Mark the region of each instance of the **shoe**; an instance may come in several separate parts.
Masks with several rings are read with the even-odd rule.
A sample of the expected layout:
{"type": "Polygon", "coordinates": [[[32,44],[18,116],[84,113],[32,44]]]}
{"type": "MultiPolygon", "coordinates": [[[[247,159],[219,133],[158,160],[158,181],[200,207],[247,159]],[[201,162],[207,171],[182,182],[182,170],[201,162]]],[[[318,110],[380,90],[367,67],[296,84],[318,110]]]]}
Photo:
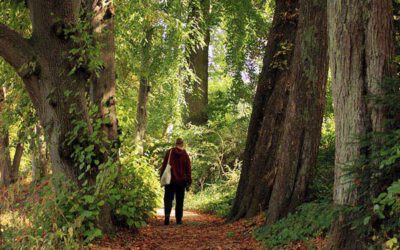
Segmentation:
{"type": "Polygon", "coordinates": [[[170,225],[170,220],[167,216],[166,218],[165,216],[164,225],[170,225]]]}
{"type": "Polygon", "coordinates": [[[176,224],[179,225],[183,224],[182,221],[183,220],[177,220],[176,224]]]}

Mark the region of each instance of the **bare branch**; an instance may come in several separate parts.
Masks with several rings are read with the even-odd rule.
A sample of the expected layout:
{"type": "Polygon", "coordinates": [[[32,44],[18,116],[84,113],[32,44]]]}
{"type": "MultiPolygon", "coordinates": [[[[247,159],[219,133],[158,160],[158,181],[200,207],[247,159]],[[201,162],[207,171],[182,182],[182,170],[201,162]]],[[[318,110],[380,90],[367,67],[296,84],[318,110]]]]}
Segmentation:
{"type": "Polygon", "coordinates": [[[26,78],[35,71],[36,71],[37,67],[35,64],[35,54],[32,47],[27,39],[23,38],[20,34],[5,25],[0,23],[0,56],[4,58],[17,72],[22,78],[26,78]]]}

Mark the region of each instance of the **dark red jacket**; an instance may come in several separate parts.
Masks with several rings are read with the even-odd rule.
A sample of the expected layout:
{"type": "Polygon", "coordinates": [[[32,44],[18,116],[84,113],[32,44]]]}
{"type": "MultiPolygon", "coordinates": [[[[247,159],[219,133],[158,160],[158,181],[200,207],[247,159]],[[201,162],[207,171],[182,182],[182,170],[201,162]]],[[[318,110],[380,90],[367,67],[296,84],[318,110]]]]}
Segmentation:
{"type": "Polygon", "coordinates": [[[187,185],[191,185],[192,181],[191,172],[191,162],[189,156],[186,151],[175,147],[167,151],[161,168],[161,177],[167,165],[170,151],[172,150],[170,159],[171,171],[172,178],[171,179],[171,184],[177,184],[183,186],[187,185]]]}

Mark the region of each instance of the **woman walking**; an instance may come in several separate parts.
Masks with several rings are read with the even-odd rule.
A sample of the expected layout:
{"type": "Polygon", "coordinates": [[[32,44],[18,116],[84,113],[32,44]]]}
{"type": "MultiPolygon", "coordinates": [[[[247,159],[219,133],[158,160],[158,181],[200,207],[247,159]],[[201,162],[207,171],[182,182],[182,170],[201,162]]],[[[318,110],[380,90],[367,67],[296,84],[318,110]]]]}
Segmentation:
{"type": "Polygon", "coordinates": [[[176,203],[175,210],[176,224],[182,224],[183,210],[184,197],[185,193],[185,189],[188,190],[192,182],[191,173],[191,164],[189,156],[184,148],[184,141],[180,138],[178,138],[175,143],[175,147],[167,151],[161,168],[161,177],[166,169],[168,164],[170,164],[171,170],[171,180],[169,184],[165,185],[164,202],[165,221],[164,222],[165,226],[170,224],[170,217],[172,206],[173,201],[175,195],[176,203]]]}

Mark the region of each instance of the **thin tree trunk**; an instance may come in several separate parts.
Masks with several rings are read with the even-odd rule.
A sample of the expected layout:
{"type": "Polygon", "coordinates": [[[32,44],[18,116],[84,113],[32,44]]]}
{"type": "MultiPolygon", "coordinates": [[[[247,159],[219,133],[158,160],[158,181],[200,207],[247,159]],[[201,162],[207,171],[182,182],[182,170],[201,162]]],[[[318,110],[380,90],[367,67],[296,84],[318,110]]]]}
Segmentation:
{"type": "Polygon", "coordinates": [[[31,138],[31,155],[32,173],[32,177],[33,181],[38,181],[46,175],[47,171],[47,164],[48,162],[46,153],[46,149],[44,146],[44,138],[43,132],[39,125],[35,125],[34,132],[35,136],[31,138]]]}
{"type": "Polygon", "coordinates": [[[191,23],[193,29],[200,29],[200,31],[203,35],[203,41],[196,43],[193,47],[189,46],[188,53],[188,61],[189,67],[193,72],[197,79],[188,82],[188,88],[185,92],[185,99],[187,107],[187,112],[186,122],[198,125],[204,124],[208,121],[206,110],[208,103],[208,56],[210,40],[210,30],[208,22],[210,11],[210,0],[199,0],[199,5],[194,1],[191,2],[191,13],[189,17],[189,23],[191,23]]]}
{"type": "Polygon", "coordinates": [[[13,156],[12,166],[10,174],[10,178],[12,183],[14,183],[18,180],[19,176],[19,171],[20,165],[22,158],[24,150],[24,147],[22,143],[18,143],[16,146],[15,151],[14,158],[13,156]]]}
{"type": "Polygon", "coordinates": [[[0,186],[8,186],[11,182],[10,176],[11,166],[11,162],[9,153],[8,148],[8,135],[4,135],[3,133],[0,133],[0,186]]]}
{"type": "Polygon", "coordinates": [[[3,115],[5,98],[4,88],[0,86],[0,186],[8,186],[11,182],[10,176],[11,170],[11,162],[9,148],[9,137],[8,132],[4,125],[2,121],[3,120],[1,116],[3,115]]]}
{"type": "Polygon", "coordinates": [[[145,138],[146,131],[148,118],[147,113],[148,98],[150,91],[150,83],[149,79],[151,59],[150,51],[151,51],[153,35],[153,27],[150,26],[145,28],[146,39],[142,48],[140,78],[140,82],[138,100],[137,112],[136,119],[137,123],[136,134],[136,140],[140,145],[143,151],[143,142],[145,138]]]}
{"type": "MultiPolygon", "coordinates": [[[[394,54],[393,31],[393,17],[392,0],[372,0],[368,2],[355,0],[348,1],[329,1],[328,14],[330,49],[330,64],[332,72],[334,105],[336,132],[335,178],[334,189],[334,204],[351,206],[357,205],[359,199],[353,176],[345,170],[361,157],[368,157],[368,150],[361,145],[360,139],[371,131],[383,131],[385,116],[384,111],[372,105],[368,98],[369,94],[378,95],[382,92],[378,84],[386,77],[392,75],[391,61],[394,54]]],[[[339,219],[332,225],[328,249],[365,249],[363,242],[351,228],[349,215],[341,214],[339,219]]]]}
{"type": "Polygon", "coordinates": [[[9,153],[8,148],[9,144],[8,139],[8,132],[4,127],[4,125],[2,121],[3,120],[1,116],[3,115],[4,105],[5,99],[5,95],[3,87],[0,87],[0,186],[8,186],[11,182],[9,178],[10,176],[9,172],[11,167],[10,164],[11,162],[9,153]]]}
{"type": "MultiPolygon", "coordinates": [[[[246,149],[245,156],[245,163],[249,164],[241,177],[245,179],[239,187],[237,199],[234,208],[240,210],[233,211],[232,218],[237,219],[244,216],[253,216],[264,210],[268,209],[267,223],[271,224],[295,209],[306,197],[308,186],[316,161],[319,144],[327,76],[327,63],[326,0],[311,1],[305,0],[299,0],[299,13],[297,13],[297,2],[292,1],[290,6],[288,2],[276,6],[277,13],[285,13],[294,17],[299,16],[297,27],[293,22],[291,37],[286,31],[285,40],[277,42],[280,47],[277,52],[267,54],[274,56],[284,53],[289,57],[282,60],[269,63],[269,68],[278,67],[283,68],[283,72],[280,78],[271,78],[273,72],[264,71],[265,76],[259,80],[271,79],[271,87],[266,89],[264,94],[268,97],[264,104],[264,108],[258,107],[254,110],[259,114],[252,117],[259,117],[258,122],[253,121],[252,126],[257,127],[258,131],[249,131],[249,138],[248,145],[252,149],[246,149]],[[285,63],[286,69],[278,63],[285,63]],[[286,11],[288,7],[291,12],[286,11]]],[[[255,103],[260,104],[260,93],[257,94],[255,103]]],[[[283,32],[273,28],[270,35],[274,35],[272,32],[283,32]]]]}

